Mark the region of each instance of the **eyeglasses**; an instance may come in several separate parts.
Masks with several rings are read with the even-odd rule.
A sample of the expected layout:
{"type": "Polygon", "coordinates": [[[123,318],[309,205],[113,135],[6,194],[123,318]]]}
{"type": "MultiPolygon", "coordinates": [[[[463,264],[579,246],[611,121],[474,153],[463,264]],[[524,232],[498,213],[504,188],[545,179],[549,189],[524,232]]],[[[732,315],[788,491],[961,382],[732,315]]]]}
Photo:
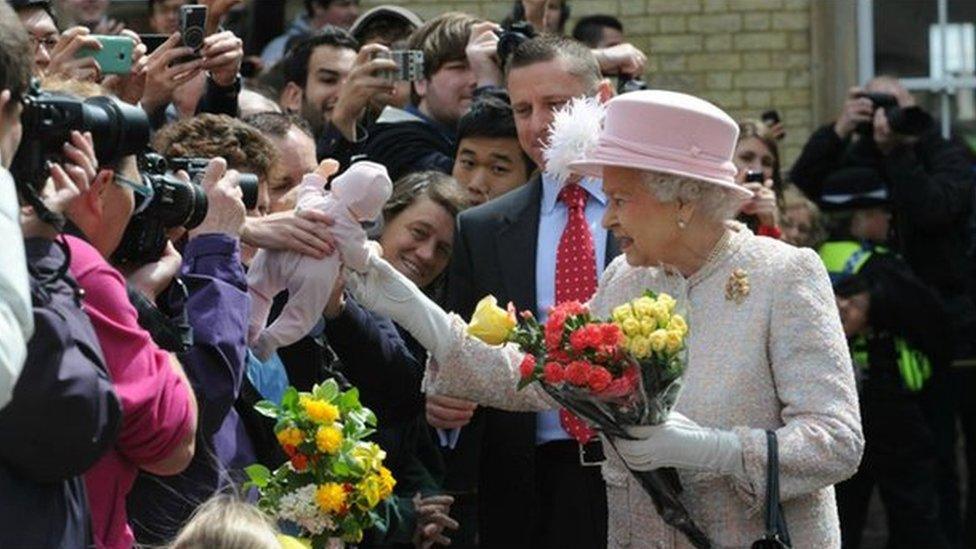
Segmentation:
{"type": "Polygon", "coordinates": [[[121,187],[130,189],[134,192],[135,205],[133,215],[138,214],[145,210],[152,201],[154,194],[152,186],[133,181],[116,173],[113,178],[113,182],[121,187]]]}
{"type": "Polygon", "coordinates": [[[44,36],[39,36],[32,34],[28,34],[29,42],[34,53],[36,54],[41,46],[44,46],[45,50],[50,51],[56,46],[59,40],[59,36],[55,33],[51,33],[44,36]]]}

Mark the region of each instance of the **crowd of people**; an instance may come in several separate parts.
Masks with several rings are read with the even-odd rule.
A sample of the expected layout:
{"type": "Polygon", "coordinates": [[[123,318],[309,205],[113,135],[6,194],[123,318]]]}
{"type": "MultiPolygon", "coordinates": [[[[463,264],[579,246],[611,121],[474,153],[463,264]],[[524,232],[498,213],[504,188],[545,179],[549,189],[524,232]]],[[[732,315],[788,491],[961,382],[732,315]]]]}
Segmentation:
{"type": "MultiPolygon", "coordinates": [[[[0,219],[11,245],[0,248],[0,517],[0,547],[277,547],[278,527],[253,507],[243,469],[257,462],[273,469],[287,462],[271,421],[253,408],[261,400],[278,400],[289,385],[305,391],[330,378],[355,388],[379,420],[375,435],[397,480],[385,527],[369,530],[360,547],[627,547],[631,532],[652,519],[613,512],[627,503],[626,474],[605,451],[604,440],[555,412],[497,402],[476,387],[451,394],[425,390],[431,344],[408,321],[348,289],[343,275],[336,275],[310,323],[284,342],[255,344],[255,334],[271,323],[296,331],[288,312],[314,304],[284,273],[259,270],[274,253],[350,264],[368,234],[381,258],[440,307],[468,318],[486,293],[544,320],[550,307],[567,299],[589,300],[601,275],[621,252],[639,253],[609,178],[582,177],[565,188],[547,168],[545,150],[555,112],[577,96],[606,101],[645,89],[646,55],[627,41],[625,25],[611,14],[583,17],[568,31],[568,0],[516,0],[504,22],[453,11],[426,21],[400,5],[363,9],[357,0],[304,0],[304,10],[280,36],[245,45],[243,23],[284,12],[263,1],[207,0],[200,45],[189,46],[180,11],[190,0],[146,0],[148,29],[113,18],[108,0],[0,0],[0,219]],[[325,196],[337,204],[309,208],[309,173],[340,181],[368,163],[393,184],[364,218],[348,200],[377,201],[378,186],[350,199],[339,182],[325,196]],[[98,63],[107,36],[128,38],[132,65],[119,72],[98,63]],[[568,293],[562,277],[567,255],[589,268],[592,287],[568,293]],[[421,51],[422,67],[404,66],[401,50],[421,51]],[[258,295],[263,301],[260,325],[248,327],[258,295]],[[584,255],[563,244],[585,234],[584,255]],[[357,214],[353,223],[337,214],[342,206],[357,214]]],[[[709,228],[731,224],[765,239],[798,248],[817,251],[833,288],[829,310],[843,328],[859,401],[852,412],[829,416],[827,408],[843,409],[843,376],[821,411],[787,389],[810,380],[776,372],[773,386],[784,419],[802,417],[823,454],[790,454],[811,440],[787,438],[783,446],[784,498],[813,499],[818,513],[834,513],[833,483],[842,547],[860,548],[872,494],[879,490],[891,547],[962,548],[976,543],[976,431],[975,376],[965,368],[976,358],[973,252],[974,161],[963,148],[940,137],[937,126],[896,77],[880,76],[852,90],[836,120],[814,131],[788,173],[778,153],[784,130],[779,115],[738,121],[731,176],[741,194],[728,221],[713,203],[709,228]],[[807,478],[790,468],[802,465],[818,472],[807,478]]],[[[740,447],[735,482],[709,484],[716,502],[741,498],[738,506],[693,507],[734,532],[761,485],[743,479],[763,472],[740,447]]],[[[754,291],[780,297],[808,280],[769,282],[755,273],[754,291]]],[[[803,525],[814,516],[787,506],[800,532],[827,532],[831,521],[803,525]]],[[[709,192],[674,188],[666,203],[708,202],[709,192]]],[[[767,354],[814,362],[819,342],[811,341],[802,356],[771,346],[767,354]]],[[[749,354],[754,373],[736,380],[747,385],[774,367],[749,354]]],[[[758,321],[779,338],[776,316],[758,321]]],[[[824,304],[802,293],[813,309],[824,304]]]]}

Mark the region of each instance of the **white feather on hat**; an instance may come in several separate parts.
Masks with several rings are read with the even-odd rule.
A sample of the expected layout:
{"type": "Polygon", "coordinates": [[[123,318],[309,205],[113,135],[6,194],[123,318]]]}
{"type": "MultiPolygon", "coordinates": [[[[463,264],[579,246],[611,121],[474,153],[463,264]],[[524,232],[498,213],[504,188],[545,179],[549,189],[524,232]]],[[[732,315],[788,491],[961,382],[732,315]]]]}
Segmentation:
{"type": "Polygon", "coordinates": [[[602,129],[606,111],[606,106],[594,97],[579,97],[571,100],[554,114],[554,118],[549,128],[549,140],[543,151],[546,164],[545,172],[561,184],[565,184],[572,172],[569,167],[570,163],[589,157],[596,147],[602,129]]]}

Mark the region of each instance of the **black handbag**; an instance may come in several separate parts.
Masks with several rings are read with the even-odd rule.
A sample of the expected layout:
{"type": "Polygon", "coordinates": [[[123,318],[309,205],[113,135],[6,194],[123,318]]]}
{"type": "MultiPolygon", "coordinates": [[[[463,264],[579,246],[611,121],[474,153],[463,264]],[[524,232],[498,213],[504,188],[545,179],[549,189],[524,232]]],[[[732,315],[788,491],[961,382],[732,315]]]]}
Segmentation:
{"type": "Polygon", "coordinates": [[[768,429],[767,434],[768,458],[767,462],[765,514],[765,533],[763,537],[752,544],[752,549],[790,549],[791,545],[787,525],[780,501],[779,484],[778,446],[776,436],[774,431],[768,429]]]}

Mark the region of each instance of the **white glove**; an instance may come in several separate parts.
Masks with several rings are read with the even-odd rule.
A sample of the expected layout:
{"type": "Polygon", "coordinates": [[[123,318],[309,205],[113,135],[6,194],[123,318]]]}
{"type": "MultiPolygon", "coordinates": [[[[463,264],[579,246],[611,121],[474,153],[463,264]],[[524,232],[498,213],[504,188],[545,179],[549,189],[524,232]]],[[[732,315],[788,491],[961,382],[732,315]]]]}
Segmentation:
{"type": "Polygon", "coordinates": [[[437,359],[443,359],[443,355],[449,350],[452,336],[451,317],[429,298],[411,281],[376,254],[370,254],[366,272],[361,273],[348,269],[344,269],[346,288],[360,305],[381,315],[388,317],[405,329],[425,348],[437,359]]]}
{"type": "Polygon", "coordinates": [[[667,420],[660,425],[631,427],[626,430],[638,440],[614,439],[613,443],[630,469],[642,471],[670,467],[744,477],[741,443],[735,434],[725,430],[703,427],[679,413],[672,411],[667,420]]]}

